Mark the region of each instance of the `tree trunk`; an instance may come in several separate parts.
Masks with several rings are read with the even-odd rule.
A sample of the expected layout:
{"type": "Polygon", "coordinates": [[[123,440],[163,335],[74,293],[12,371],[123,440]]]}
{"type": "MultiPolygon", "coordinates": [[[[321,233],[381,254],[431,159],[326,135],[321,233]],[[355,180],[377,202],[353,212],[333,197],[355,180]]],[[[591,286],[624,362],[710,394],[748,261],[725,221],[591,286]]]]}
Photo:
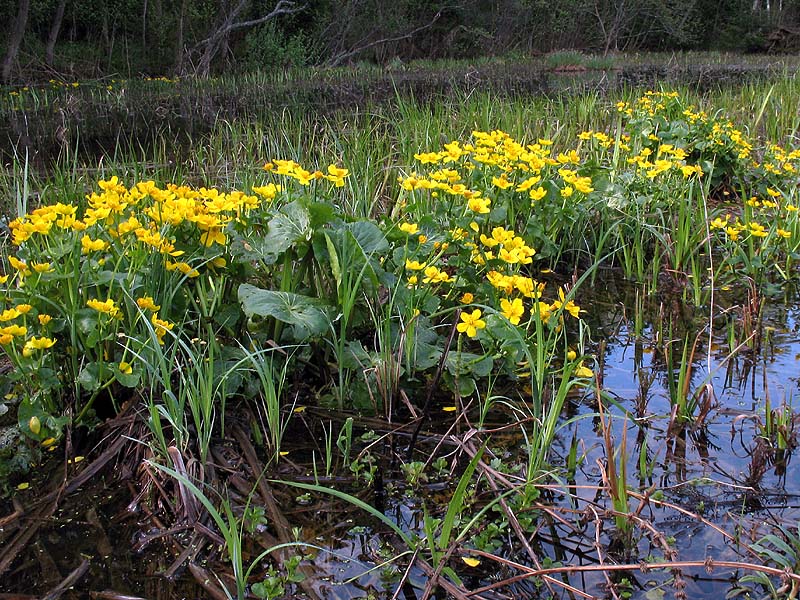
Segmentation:
{"type": "Polygon", "coordinates": [[[2,66],[2,81],[7,84],[10,80],[13,67],[17,59],[19,51],[24,35],[27,23],[30,5],[30,0],[19,0],[17,14],[13,24],[9,38],[7,51],[2,66]]]}
{"type": "Polygon", "coordinates": [[[178,18],[176,36],[175,71],[175,75],[179,76],[184,74],[184,59],[185,55],[184,40],[184,23],[186,14],[188,7],[188,0],[182,0],[180,7],[180,11],[178,18]]]}
{"type": "Polygon", "coordinates": [[[52,67],[54,60],[54,50],[62,24],[66,6],[66,0],[60,0],[55,13],[51,26],[46,47],[46,56],[45,61],[47,65],[52,67]]]}

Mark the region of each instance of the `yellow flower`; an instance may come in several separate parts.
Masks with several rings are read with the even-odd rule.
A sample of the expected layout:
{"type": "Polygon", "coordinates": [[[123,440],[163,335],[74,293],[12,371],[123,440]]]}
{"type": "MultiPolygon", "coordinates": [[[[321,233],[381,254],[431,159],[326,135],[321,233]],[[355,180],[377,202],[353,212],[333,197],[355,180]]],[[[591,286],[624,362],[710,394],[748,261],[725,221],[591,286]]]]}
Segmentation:
{"type": "Polygon", "coordinates": [[[140,309],[146,310],[150,310],[156,312],[160,309],[160,305],[156,305],[153,298],[150,296],[146,296],[137,299],[136,302],[140,309]]]}
{"type": "Polygon", "coordinates": [[[399,229],[404,232],[410,235],[416,234],[419,230],[418,225],[414,223],[403,223],[399,225],[399,229]]]}
{"type": "Polygon", "coordinates": [[[791,237],[791,232],[780,228],[777,228],[776,233],[781,237],[787,239],[791,237]]]}
{"type": "Polygon", "coordinates": [[[424,269],[426,264],[413,260],[406,259],[405,269],[415,271],[424,269]]]}
{"type": "Polygon", "coordinates": [[[201,234],[200,241],[204,246],[209,247],[216,243],[223,246],[227,243],[227,237],[220,228],[214,227],[201,234]]]}
{"type": "Polygon", "coordinates": [[[529,195],[532,201],[537,201],[545,197],[547,193],[545,189],[541,186],[537,187],[539,188],[529,190],[529,195]]]}
{"type": "Polygon", "coordinates": [[[717,217],[711,221],[710,226],[710,230],[718,229],[722,229],[726,228],[728,224],[729,216],[725,214],[724,218],[717,217]]]}
{"type": "Polygon", "coordinates": [[[582,360],[580,364],[576,369],[574,373],[576,377],[583,378],[590,378],[594,376],[593,371],[584,365],[582,360]]]}
{"type": "Polygon", "coordinates": [[[131,364],[127,363],[129,362],[122,361],[119,364],[119,371],[124,374],[126,375],[130,375],[131,374],[133,370],[131,364]]]}
{"type": "Polygon", "coordinates": [[[0,315],[0,322],[4,322],[12,320],[18,317],[22,314],[18,310],[14,308],[10,308],[3,311],[0,315]]]}
{"type": "Polygon", "coordinates": [[[26,314],[32,310],[32,305],[28,304],[19,304],[14,307],[20,314],[26,314]]]}
{"type": "Polygon", "coordinates": [[[31,273],[26,262],[18,259],[12,255],[8,257],[9,262],[13,268],[19,272],[23,277],[31,274],[31,273]]]}
{"type": "Polygon", "coordinates": [[[748,223],[751,236],[760,238],[767,237],[768,233],[763,226],[758,223],[752,222],[748,223]]]}
{"type": "Polygon", "coordinates": [[[568,361],[572,361],[576,359],[577,357],[577,353],[573,350],[569,349],[566,356],[568,361]]]}
{"type": "Polygon", "coordinates": [[[502,313],[513,325],[518,325],[522,316],[524,315],[525,310],[521,298],[515,298],[512,302],[507,299],[503,299],[500,301],[500,305],[502,313]]]}
{"type": "Polygon", "coordinates": [[[177,262],[167,261],[165,266],[166,266],[167,271],[173,271],[177,270],[185,275],[190,278],[199,277],[199,272],[187,263],[183,262],[177,262]]]}
{"type": "Polygon", "coordinates": [[[461,304],[468,304],[472,303],[474,299],[474,295],[469,292],[465,292],[460,299],[461,304]]]}
{"type": "Polygon", "coordinates": [[[121,311],[113,299],[110,298],[105,301],[94,299],[87,301],[87,306],[101,313],[107,314],[113,318],[121,317],[121,311]]]}
{"type": "Polygon", "coordinates": [[[276,196],[278,192],[282,191],[281,187],[271,183],[267,184],[267,185],[259,187],[253,187],[252,190],[257,194],[262,197],[266,200],[273,200],[276,196]]]}
{"type": "Polygon", "coordinates": [[[500,177],[492,177],[492,184],[500,189],[504,190],[513,185],[513,183],[508,180],[505,174],[500,177]]]}
{"type": "Polygon", "coordinates": [[[469,210],[479,214],[485,214],[490,212],[489,204],[490,206],[491,200],[483,198],[477,197],[472,197],[468,202],[468,206],[469,210]]]}
{"type": "Polygon", "coordinates": [[[27,335],[27,327],[14,324],[1,328],[0,329],[0,335],[10,335],[16,337],[22,337],[27,335]]]}
{"type": "Polygon", "coordinates": [[[14,336],[8,333],[4,333],[0,334],[0,345],[6,345],[12,342],[14,338],[14,336]]]}
{"type": "Polygon", "coordinates": [[[23,356],[28,357],[32,355],[34,350],[40,350],[47,349],[53,346],[57,342],[53,339],[44,337],[36,337],[34,336],[26,342],[23,348],[23,356]]]}
{"type": "Polygon", "coordinates": [[[563,289],[559,289],[559,300],[554,301],[552,306],[553,310],[557,310],[561,308],[565,311],[570,313],[574,318],[579,318],[580,307],[571,300],[565,302],[565,297],[563,289]]]}
{"type": "Polygon", "coordinates": [[[151,322],[154,327],[154,330],[156,334],[158,343],[163,346],[164,342],[163,339],[167,331],[171,331],[174,327],[174,323],[171,323],[165,320],[159,319],[157,313],[154,313],[151,317],[151,322]]]}
{"type": "Polygon", "coordinates": [[[452,281],[452,279],[447,272],[443,271],[432,265],[425,268],[424,273],[423,283],[443,283],[452,281]]]}
{"type": "Polygon", "coordinates": [[[477,334],[477,330],[482,329],[486,327],[486,322],[480,319],[482,313],[480,309],[476,309],[469,313],[463,312],[460,317],[462,322],[457,325],[457,331],[460,333],[465,333],[470,337],[475,337],[477,334]]]}
{"type": "Polygon", "coordinates": [[[87,235],[84,235],[81,239],[82,253],[88,253],[94,251],[102,251],[109,247],[109,243],[101,239],[93,240],[87,235]]]}
{"type": "Polygon", "coordinates": [[[38,315],[38,320],[40,324],[40,325],[45,326],[52,320],[52,316],[51,316],[47,314],[42,314],[38,315]]]}
{"type": "Polygon", "coordinates": [[[421,233],[418,237],[418,243],[423,244],[424,244],[427,242],[428,238],[426,235],[422,234],[421,233]]]}
{"type": "Polygon", "coordinates": [[[34,263],[32,266],[33,270],[39,273],[46,273],[53,272],[54,269],[51,269],[51,266],[49,262],[43,263],[34,263]]]}

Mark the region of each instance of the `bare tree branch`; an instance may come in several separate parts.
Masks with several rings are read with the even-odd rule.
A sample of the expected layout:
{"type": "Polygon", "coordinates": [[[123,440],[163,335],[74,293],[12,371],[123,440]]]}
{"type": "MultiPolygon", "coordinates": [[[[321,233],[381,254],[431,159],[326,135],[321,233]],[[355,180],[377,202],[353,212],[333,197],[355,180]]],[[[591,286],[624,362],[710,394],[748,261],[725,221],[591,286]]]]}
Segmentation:
{"type": "Polygon", "coordinates": [[[207,44],[219,39],[232,31],[243,28],[251,27],[262,24],[274,18],[283,14],[292,14],[303,11],[307,8],[306,3],[298,7],[295,2],[288,0],[280,0],[270,13],[259,18],[237,23],[232,23],[246,6],[248,0],[241,0],[239,4],[230,14],[221,27],[214,32],[211,36],[195,45],[195,50],[207,44]]]}
{"type": "Polygon", "coordinates": [[[333,67],[338,66],[344,61],[361,52],[368,49],[379,45],[408,39],[420,32],[433,26],[442,15],[440,10],[429,23],[416,28],[405,34],[396,37],[379,39],[339,55],[329,60],[328,64],[333,67]]]}

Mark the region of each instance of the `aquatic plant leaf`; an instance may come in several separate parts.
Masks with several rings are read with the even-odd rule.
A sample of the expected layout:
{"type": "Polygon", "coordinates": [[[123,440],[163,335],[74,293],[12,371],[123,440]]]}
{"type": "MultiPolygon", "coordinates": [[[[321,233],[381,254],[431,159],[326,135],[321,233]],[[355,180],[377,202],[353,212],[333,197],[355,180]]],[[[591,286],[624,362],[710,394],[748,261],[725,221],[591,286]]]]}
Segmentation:
{"type": "Polygon", "coordinates": [[[466,352],[459,352],[455,351],[448,354],[446,361],[447,367],[452,375],[459,375],[470,374],[479,378],[488,376],[492,370],[494,362],[492,356],[483,356],[466,352]]]}
{"type": "Polygon", "coordinates": [[[331,319],[332,307],[317,299],[295,293],[262,289],[249,284],[241,284],[238,289],[238,297],[244,311],[248,318],[255,316],[274,318],[293,327],[296,341],[303,341],[313,337],[318,337],[329,330],[331,319]]]}
{"type": "Polygon", "coordinates": [[[97,361],[89,363],[82,369],[78,376],[77,381],[81,386],[88,391],[97,391],[109,377],[112,371],[106,363],[97,361]]]}
{"type": "Polygon", "coordinates": [[[308,211],[299,202],[294,201],[281,208],[280,212],[267,223],[267,232],[262,235],[239,239],[235,240],[231,245],[231,252],[236,256],[249,260],[259,260],[267,264],[273,264],[277,262],[282,254],[297,243],[309,241],[311,235],[310,218],[308,211]]]}

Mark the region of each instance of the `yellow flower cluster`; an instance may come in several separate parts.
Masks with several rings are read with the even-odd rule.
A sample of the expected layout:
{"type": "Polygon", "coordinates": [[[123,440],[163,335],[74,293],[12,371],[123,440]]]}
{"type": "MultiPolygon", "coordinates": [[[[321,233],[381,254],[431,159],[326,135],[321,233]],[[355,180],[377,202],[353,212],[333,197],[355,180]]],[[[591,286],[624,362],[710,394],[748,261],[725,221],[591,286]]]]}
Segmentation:
{"type": "Polygon", "coordinates": [[[447,168],[432,171],[426,176],[415,172],[398,180],[405,191],[428,190],[435,194],[442,192],[450,195],[463,197],[467,202],[467,209],[478,216],[491,212],[492,200],[484,195],[485,191],[491,190],[515,192],[528,195],[532,203],[547,197],[547,189],[541,183],[551,167],[556,168],[560,179],[560,188],[563,197],[569,197],[576,191],[586,195],[594,191],[590,177],[579,175],[575,169],[567,168],[581,164],[581,157],[575,149],[552,156],[550,140],[540,139],[534,144],[523,145],[503,131],[496,130],[489,132],[473,131],[471,143],[462,145],[457,141],[445,144],[442,151],[415,154],[415,158],[423,165],[447,165],[447,168]]]}
{"type": "Polygon", "coordinates": [[[265,164],[263,169],[268,172],[283,176],[287,176],[297,181],[302,185],[306,186],[317,180],[325,179],[332,183],[337,187],[343,187],[345,178],[349,176],[349,170],[332,164],[327,167],[327,174],[319,170],[311,172],[307,170],[293,160],[286,160],[276,159],[265,164]]]}

